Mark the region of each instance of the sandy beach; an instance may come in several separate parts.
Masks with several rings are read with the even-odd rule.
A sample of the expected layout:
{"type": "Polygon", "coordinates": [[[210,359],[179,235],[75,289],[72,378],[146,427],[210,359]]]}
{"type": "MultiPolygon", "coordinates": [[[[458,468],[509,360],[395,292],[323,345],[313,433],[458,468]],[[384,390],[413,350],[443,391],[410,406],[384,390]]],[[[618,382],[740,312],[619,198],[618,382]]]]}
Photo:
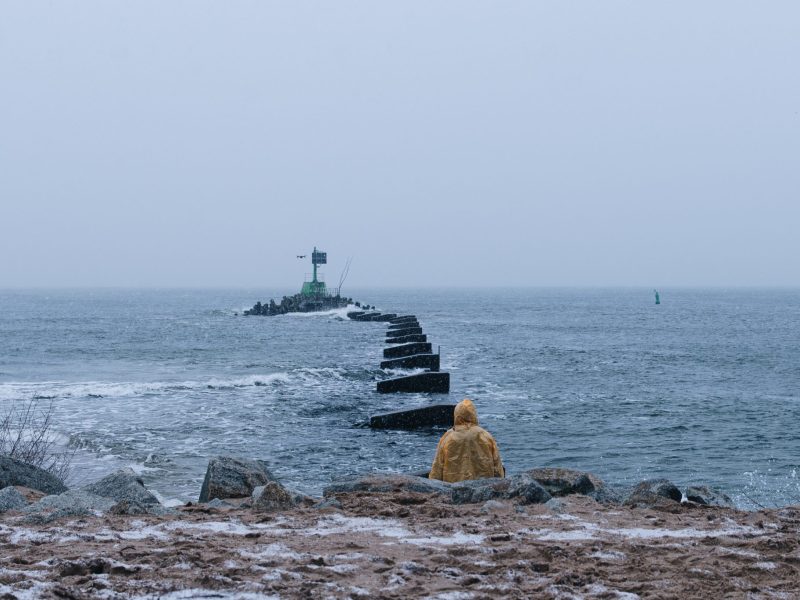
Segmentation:
{"type": "Polygon", "coordinates": [[[754,512],[678,503],[660,510],[603,505],[583,496],[562,497],[545,505],[516,505],[510,501],[492,501],[477,505],[453,505],[432,494],[359,492],[337,495],[342,508],[299,508],[277,513],[257,513],[245,508],[214,508],[202,505],[180,507],[174,515],[160,517],[111,515],[59,520],[46,525],[33,525],[19,513],[5,513],[0,523],[0,598],[438,598],[451,600],[473,598],[796,598],[800,592],[799,508],[787,508],[754,512]]]}

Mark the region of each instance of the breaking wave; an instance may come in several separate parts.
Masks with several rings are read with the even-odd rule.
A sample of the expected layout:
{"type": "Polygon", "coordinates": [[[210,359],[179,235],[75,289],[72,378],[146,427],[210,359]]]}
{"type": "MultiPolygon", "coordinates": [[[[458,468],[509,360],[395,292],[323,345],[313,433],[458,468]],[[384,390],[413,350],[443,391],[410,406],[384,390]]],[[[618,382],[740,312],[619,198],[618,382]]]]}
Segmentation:
{"type": "Polygon", "coordinates": [[[77,382],[50,381],[46,382],[10,382],[0,383],[0,402],[22,400],[53,400],[69,398],[119,398],[149,396],[175,392],[199,390],[225,390],[256,387],[275,387],[293,383],[304,385],[313,385],[325,381],[343,381],[349,378],[346,370],[339,368],[300,368],[287,372],[250,375],[231,379],[211,378],[206,380],[170,382],[103,382],[99,381],[77,382]]]}
{"type": "Polygon", "coordinates": [[[264,375],[254,375],[231,379],[221,379],[213,378],[203,381],[161,382],[61,382],[57,381],[43,382],[14,382],[0,383],[0,401],[7,401],[36,399],[40,400],[70,398],[119,398],[161,394],[159,393],[187,390],[214,389],[231,389],[258,386],[269,386],[287,383],[291,380],[288,373],[283,372],[264,375]]]}

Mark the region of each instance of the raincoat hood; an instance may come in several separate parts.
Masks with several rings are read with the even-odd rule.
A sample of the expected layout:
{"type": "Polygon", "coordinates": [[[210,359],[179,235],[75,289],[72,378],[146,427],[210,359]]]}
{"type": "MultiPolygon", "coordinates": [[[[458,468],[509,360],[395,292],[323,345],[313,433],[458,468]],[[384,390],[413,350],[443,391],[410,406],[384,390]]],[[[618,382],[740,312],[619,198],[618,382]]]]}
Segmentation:
{"type": "Polygon", "coordinates": [[[478,425],[477,411],[471,400],[465,398],[454,408],[454,427],[446,432],[440,439],[432,466],[428,477],[452,483],[460,481],[506,476],[497,445],[492,435],[478,425]]]}
{"type": "Polygon", "coordinates": [[[470,399],[464,399],[455,406],[454,413],[454,423],[456,426],[463,425],[478,425],[478,421],[477,412],[473,403],[470,399]]]}

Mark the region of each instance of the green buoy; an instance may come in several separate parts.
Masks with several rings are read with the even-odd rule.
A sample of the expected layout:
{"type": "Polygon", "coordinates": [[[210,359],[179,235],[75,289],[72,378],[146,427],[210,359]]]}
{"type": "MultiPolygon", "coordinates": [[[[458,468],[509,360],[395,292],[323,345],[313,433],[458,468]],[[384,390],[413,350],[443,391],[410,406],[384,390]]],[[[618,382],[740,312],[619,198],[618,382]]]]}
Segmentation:
{"type": "Polygon", "coordinates": [[[655,303],[656,305],[660,305],[660,296],[658,291],[656,290],[654,290],[655,296],[655,303]]]}

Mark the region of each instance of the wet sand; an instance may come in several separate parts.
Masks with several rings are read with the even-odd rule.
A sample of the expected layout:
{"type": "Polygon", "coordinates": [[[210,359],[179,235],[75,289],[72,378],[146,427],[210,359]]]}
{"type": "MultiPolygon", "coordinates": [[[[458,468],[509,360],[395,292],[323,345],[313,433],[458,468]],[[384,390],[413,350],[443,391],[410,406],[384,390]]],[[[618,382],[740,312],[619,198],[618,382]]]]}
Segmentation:
{"type": "Polygon", "coordinates": [[[800,598],[799,507],[748,513],[731,509],[678,505],[662,510],[605,506],[581,495],[560,499],[554,505],[517,506],[508,501],[458,507],[433,496],[404,493],[385,494],[353,493],[339,496],[343,509],[300,509],[266,514],[238,508],[216,509],[200,506],[183,507],[170,517],[101,516],[57,521],[46,526],[27,524],[19,514],[7,513],[0,518],[0,598],[391,598],[428,597],[454,600],[472,598],[800,598]]]}

